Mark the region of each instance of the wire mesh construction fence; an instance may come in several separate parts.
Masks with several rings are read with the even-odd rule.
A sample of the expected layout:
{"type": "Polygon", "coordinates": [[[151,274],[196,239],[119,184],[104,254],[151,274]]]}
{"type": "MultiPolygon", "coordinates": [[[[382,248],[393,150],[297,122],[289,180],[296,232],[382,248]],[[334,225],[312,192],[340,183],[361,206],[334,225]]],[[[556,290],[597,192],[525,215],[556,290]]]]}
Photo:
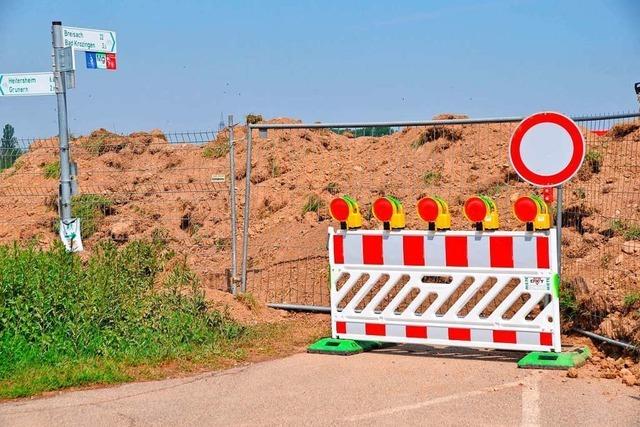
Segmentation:
{"type": "MultiPolygon", "coordinates": [[[[105,240],[121,245],[131,241],[144,239],[161,241],[182,257],[208,288],[227,291],[229,284],[229,266],[231,239],[229,184],[229,133],[226,129],[218,133],[213,131],[169,133],[157,131],[121,135],[102,130],[71,140],[71,156],[77,167],[77,192],[72,198],[72,216],[81,219],[81,233],[85,248],[89,250],[105,240]]],[[[0,203],[5,214],[0,222],[0,242],[29,242],[45,248],[59,240],[58,191],[60,170],[58,138],[14,140],[13,147],[4,149],[1,158],[4,166],[0,183],[0,203]]]]}
{"type": "MultiPolygon", "coordinates": [[[[511,135],[520,120],[507,118],[477,122],[446,116],[448,120],[431,122],[427,125],[374,125],[295,128],[280,123],[282,128],[254,125],[251,185],[251,202],[246,289],[268,303],[312,307],[329,307],[329,286],[326,229],[332,224],[327,207],[333,196],[347,194],[359,201],[364,217],[364,229],[381,227],[371,216],[371,203],[379,196],[394,195],[404,202],[408,229],[423,229],[416,212],[416,202],[425,195],[438,195],[449,202],[453,229],[468,229],[472,226],[463,217],[462,208],[465,199],[475,194],[485,194],[496,200],[502,229],[523,229],[511,213],[511,205],[517,196],[533,193],[536,189],[519,179],[509,163],[507,149],[511,135]]],[[[638,269],[640,262],[640,190],[638,146],[640,139],[638,114],[575,118],[587,143],[586,159],[577,177],[565,185],[562,230],[564,304],[570,314],[589,318],[590,328],[600,324],[615,312],[624,313],[640,300],[638,269]],[[589,294],[595,294],[591,302],[586,301],[589,294]]],[[[617,332],[609,330],[610,337],[617,332]]]]}

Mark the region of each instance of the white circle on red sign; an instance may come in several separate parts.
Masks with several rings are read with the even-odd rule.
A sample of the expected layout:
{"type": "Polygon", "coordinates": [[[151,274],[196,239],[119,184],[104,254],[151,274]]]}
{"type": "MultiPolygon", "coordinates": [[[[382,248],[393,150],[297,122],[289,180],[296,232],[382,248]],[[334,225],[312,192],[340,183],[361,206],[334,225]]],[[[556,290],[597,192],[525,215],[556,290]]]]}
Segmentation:
{"type": "Polygon", "coordinates": [[[586,150],[584,138],[580,130],[573,120],[561,114],[553,112],[541,112],[530,116],[524,119],[515,130],[511,138],[509,148],[509,159],[514,169],[522,179],[531,184],[540,187],[558,186],[572,178],[578,171],[583,162],[586,150]]]}

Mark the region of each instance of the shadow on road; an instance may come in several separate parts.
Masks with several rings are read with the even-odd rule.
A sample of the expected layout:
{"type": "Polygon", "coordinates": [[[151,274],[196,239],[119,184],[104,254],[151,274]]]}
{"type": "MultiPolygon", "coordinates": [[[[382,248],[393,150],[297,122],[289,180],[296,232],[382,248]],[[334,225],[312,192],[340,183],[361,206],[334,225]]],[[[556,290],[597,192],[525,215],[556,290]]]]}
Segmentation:
{"type": "Polygon", "coordinates": [[[380,353],[409,356],[444,358],[474,360],[508,362],[516,362],[522,358],[527,353],[512,351],[514,352],[488,349],[477,349],[453,347],[448,347],[440,348],[406,344],[388,347],[371,351],[373,353],[380,353]]]}

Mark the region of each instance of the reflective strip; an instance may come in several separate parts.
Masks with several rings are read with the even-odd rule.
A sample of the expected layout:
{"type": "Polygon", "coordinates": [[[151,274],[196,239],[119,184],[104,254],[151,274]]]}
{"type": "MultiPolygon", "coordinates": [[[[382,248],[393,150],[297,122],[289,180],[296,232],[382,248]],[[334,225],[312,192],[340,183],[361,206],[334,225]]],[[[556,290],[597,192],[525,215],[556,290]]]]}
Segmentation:
{"type": "Polygon", "coordinates": [[[403,261],[404,265],[413,266],[425,266],[424,248],[425,249],[423,236],[404,236],[403,241],[403,261]]]}
{"type": "Polygon", "coordinates": [[[509,236],[489,236],[490,250],[490,267],[495,268],[513,268],[514,264],[513,249],[513,238],[509,236]]]}
{"type": "Polygon", "coordinates": [[[446,265],[450,267],[468,267],[467,241],[467,236],[445,236],[445,243],[446,265]]]}
{"type": "Polygon", "coordinates": [[[537,268],[536,242],[533,236],[529,235],[530,236],[518,236],[513,238],[513,248],[514,268],[537,268]]]}
{"type": "Polygon", "coordinates": [[[363,260],[362,256],[363,252],[362,245],[362,236],[360,235],[347,233],[344,238],[343,244],[344,252],[344,260],[345,264],[363,264],[363,260]]]}
{"type": "Polygon", "coordinates": [[[517,337],[517,343],[520,344],[540,345],[540,333],[538,332],[520,332],[520,331],[516,333],[517,337]]]}
{"type": "Polygon", "coordinates": [[[361,323],[347,322],[346,325],[347,334],[361,335],[365,335],[365,324],[361,323]]]}
{"type": "Polygon", "coordinates": [[[370,265],[384,265],[383,250],[383,240],[381,235],[362,235],[363,260],[363,264],[370,265]]]}
{"type": "Polygon", "coordinates": [[[427,266],[445,266],[445,236],[427,236],[424,240],[424,250],[426,261],[427,266]]]}
{"type": "Polygon", "coordinates": [[[489,236],[469,236],[467,239],[467,249],[468,267],[490,267],[490,257],[489,236]]]}
{"type": "Polygon", "coordinates": [[[428,337],[427,328],[426,326],[411,326],[409,325],[405,327],[405,329],[406,337],[413,338],[422,338],[426,339],[428,337]]]}
{"type": "Polygon", "coordinates": [[[439,340],[449,340],[448,333],[448,328],[442,327],[429,327],[427,332],[428,334],[430,339],[439,340]]]}
{"type": "Polygon", "coordinates": [[[391,325],[386,325],[386,336],[398,337],[403,338],[407,336],[405,331],[406,327],[404,325],[390,324],[391,325]]]}
{"type": "Polygon", "coordinates": [[[382,247],[383,261],[384,265],[397,265],[401,266],[404,265],[403,248],[403,236],[399,235],[390,234],[383,237],[382,243],[382,247]]]}
{"type": "Polygon", "coordinates": [[[536,241],[537,255],[537,268],[541,268],[548,269],[549,267],[549,243],[547,237],[537,237],[536,241]]]}
{"type": "Polygon", "coordinates": [[[492,330],[484,329],[472,329],[471,332],[471,341],[478,342],[493,342],[493,332],[492,330]]]}
{"type": "Polygon", "coordinates": [[[365,326],[365,331],[366,335],[381,336],[386,336],[386,325],[384,324],[372,323],[366,323],[365,326]]]}
{"type": "Polygon", "coordinates": [[[336,264],[343,264],[344,262],[343,236],[337,234],[333,236],[333,241],[334,263],[336,264]]]}

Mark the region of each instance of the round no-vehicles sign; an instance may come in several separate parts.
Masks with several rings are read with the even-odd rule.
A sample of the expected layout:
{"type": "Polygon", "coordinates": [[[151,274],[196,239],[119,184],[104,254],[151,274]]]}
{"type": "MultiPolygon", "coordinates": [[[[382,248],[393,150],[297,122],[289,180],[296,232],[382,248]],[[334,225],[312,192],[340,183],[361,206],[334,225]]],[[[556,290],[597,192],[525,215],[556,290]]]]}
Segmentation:
{"type": "Polygon", "coordinates": [[[540,112],[532,115],[524,119],[518,126],[512,135],[509,147],[509,157],[511,164],[520,177],[531,184],[540,187],[547,187],[558,186],[572,178],[578,171],[584,160],[586,148],[584,139],[580,130],[573,120],[561,114],[553,112],[540,112]]]}

